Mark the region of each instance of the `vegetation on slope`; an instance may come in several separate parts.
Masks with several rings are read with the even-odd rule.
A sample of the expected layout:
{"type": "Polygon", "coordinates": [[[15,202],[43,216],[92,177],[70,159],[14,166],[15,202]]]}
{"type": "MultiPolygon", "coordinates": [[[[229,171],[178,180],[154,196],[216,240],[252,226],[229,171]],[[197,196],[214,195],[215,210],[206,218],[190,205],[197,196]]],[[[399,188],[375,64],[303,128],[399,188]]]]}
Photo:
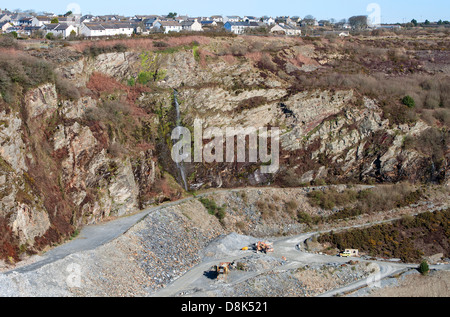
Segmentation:
{"type": "Polygon", "coordinates": [[[344,232],[332,232],[323,234],[318,237],[318,242],[339,249],[354,248],[375,257],[395,258],[399,258],[404,262],[420,262],[423,256],[429,256],[438,253],[443,253],[445,258],[450,256],[450,209],[441,211],[425,212],[414,217],[406,216],[389,224],[382,224],[363,229],[354,229],[344,232]]]}

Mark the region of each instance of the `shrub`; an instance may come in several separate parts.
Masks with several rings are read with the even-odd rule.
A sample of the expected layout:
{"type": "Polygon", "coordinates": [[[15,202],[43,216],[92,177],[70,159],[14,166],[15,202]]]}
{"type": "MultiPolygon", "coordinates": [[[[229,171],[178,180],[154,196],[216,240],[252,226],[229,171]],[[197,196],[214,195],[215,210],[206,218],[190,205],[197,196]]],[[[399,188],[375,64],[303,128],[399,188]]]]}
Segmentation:
{"type": "Polygon", "coordinates": [[[215,216],[221,221],[225,218],[226,214],[225,205],[218,207],[215,201],[202,197],[199,200],[207,210],[210,215],[214,215],[215,216]]]}
{"type": "Polygon", "coordinates": [[[7,48],[18,49],[19,47],[17,41],[14,36],[10,35],[4,35],[0,37],[0,48],[7,48]]]}
{"type": "Polygon", "coordinates": [[[45,37],[46,37],[46,39],[50,40],[54,40],[55,38],[54,34],[52,32],[48,32],[50,33],[47,33],[45,37]]]}
{"type": "Polygon", "coordinates": [[[404,97],[403,96],[402,103],[405,105],[410,108],[414,108],[415,106],[415,102],[413,98],[410,96],[408,95],[404,97]]]}
{"type": "Polygon", "coordinates": [[[145,85],[152,80],[153,77],[151,73],[149,72],[140,72],[138,75],[137,82],[140,84],[145,85]]]}
{"type": "Polygon", "coordinates": [[[418,269],[421,274],[423,275],[427,275],[429,272],[429,266],[427,262],[428,261],[423,260],[420,264],[418,269]]]}
{"type": "Polygon", "coordinates": [[[295,211],[297,210],[298,206],[297,202],[294,200],[292,200],[286,203],[286,209],[289,214],[294,215],[295,211]]]}
{"type": "Polygon", "coordinates": [[[161,41],[154,41],[153,44],[154,47],[162,48],[170,46],[169,45],[169,44],[165,42],[161,41]]]}
{"type": "Polygon", "coordinates": [[[26,89],[32,88],[44,83],[53,82],[55,81],[55,76],[53,66],[44,60],[22,54],[14,54],[0,53],[0,92],[4,100],[8,103],[13,103],[19,97],[20,91],[19,87],[26,89]]]}
{"type": "Polygon", "coordinates": [[[67,80],[60,77],[58,77],[55,82],[55,85],[58,96],[61,99],[76,100],[80,98],[80,93],[76,86],[71,83],[67,80]]]}

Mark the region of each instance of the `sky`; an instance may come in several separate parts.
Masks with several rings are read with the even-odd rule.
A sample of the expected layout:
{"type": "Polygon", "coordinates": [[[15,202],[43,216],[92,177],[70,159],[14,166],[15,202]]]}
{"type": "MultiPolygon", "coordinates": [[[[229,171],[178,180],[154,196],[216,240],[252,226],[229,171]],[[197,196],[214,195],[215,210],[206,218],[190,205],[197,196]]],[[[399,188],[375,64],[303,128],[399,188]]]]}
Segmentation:
{"type": "Polygon", "coordinates": [[[199,16],[222,15],[238,15],[242,17],[246,15],[258,16],[301,16],[312,15],[319,20],[332,18],[338,21],[356,15],[368,15],[379,16],[380,23],[402,23],[410,21],[414,18],[420,22],[427,20],[431,21],[450,20],[450,0],[318,0],[224,0],[220,1],[192,0],[101,0],[97,1],[87,0],[71,0],[67,1],[43,0],[1,0],[0,8],[12,10],[18,9],[25,10],[31,9],[37,12],[47,11],[59,14],[63,14],[68,11],[76,12],[78,7],[82,14],[102,15],[107,14],[120,14],[126,16],[152,14],[160,15],[175,12],[180,15],[199,16]],[[376,6],[367,7],[375,2],[376,6]]]}

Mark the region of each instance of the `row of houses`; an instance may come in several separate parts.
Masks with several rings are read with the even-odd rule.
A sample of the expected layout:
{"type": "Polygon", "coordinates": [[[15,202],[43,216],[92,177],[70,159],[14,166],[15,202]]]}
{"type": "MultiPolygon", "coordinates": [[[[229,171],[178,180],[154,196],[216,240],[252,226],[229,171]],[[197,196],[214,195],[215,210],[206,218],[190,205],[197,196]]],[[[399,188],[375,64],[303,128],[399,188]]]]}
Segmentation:
{"type": "Polygon", "coordinates": [[[291,35],[300,35],[301,31],[296,23],[300,20],[287,17],[280,17],[275,19],[271,17],[239,16],[224,16],[216,15],[208,17],[200,17],[178,16],[170,19],[166,16],[152,15],[138,15],[131,17],[116,15],[95,16],[91,15],[72,15],[68,16],[44,15],[29,16],[22,14],[12,14],[8,12],[0,12],[0,32],[14,32],[21,34],[30,35],[34,32],[40,31],[45,35],[51,32],[54,36],[65,38],[71,35],[82,35],[88,37],[116,36],[121,35],[130,36],[135,33],[163,32],[167,33],[171,32],[194,31],[200,32],[209,29],[222,28],[235,34],[244,34],[247,30],[262,27],[271,27],[270,32],[291,35]]]}

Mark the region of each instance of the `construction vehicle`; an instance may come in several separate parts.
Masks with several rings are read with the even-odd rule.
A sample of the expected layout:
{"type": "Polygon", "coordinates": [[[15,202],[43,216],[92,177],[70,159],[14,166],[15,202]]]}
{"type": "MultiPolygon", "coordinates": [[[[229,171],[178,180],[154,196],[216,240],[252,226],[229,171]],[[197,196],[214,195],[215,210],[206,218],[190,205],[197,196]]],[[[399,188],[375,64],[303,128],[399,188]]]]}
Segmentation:
{"type": "Polygon", "coordinates": [[[247,251],[249,248],[247,246],[245,247],[244,247],[240,250],[244,251],[247,251]]]}
{"type": "Polygon", "coordinates": [[[267,242],[258,241],[256,245],[256,251],[259,252],[265,252],[263,253],[273,252],[274,250],[272,244],[267,242]]]}
{"type": "Polygon", "coordinates": [[[345,249],[345,251],[340,253],[339,254],[340,257],[354,257],[358,256],[359,253],[357,249],[345,249]]]}
{"type": "Polygon", "coordinates": [[[219,279],[223,277],[227,277],[225,276],[229,273],[231,262],[221,262],[220,264],[215,266],[214,268],[217,274],[217,279],[219,279]]]}

